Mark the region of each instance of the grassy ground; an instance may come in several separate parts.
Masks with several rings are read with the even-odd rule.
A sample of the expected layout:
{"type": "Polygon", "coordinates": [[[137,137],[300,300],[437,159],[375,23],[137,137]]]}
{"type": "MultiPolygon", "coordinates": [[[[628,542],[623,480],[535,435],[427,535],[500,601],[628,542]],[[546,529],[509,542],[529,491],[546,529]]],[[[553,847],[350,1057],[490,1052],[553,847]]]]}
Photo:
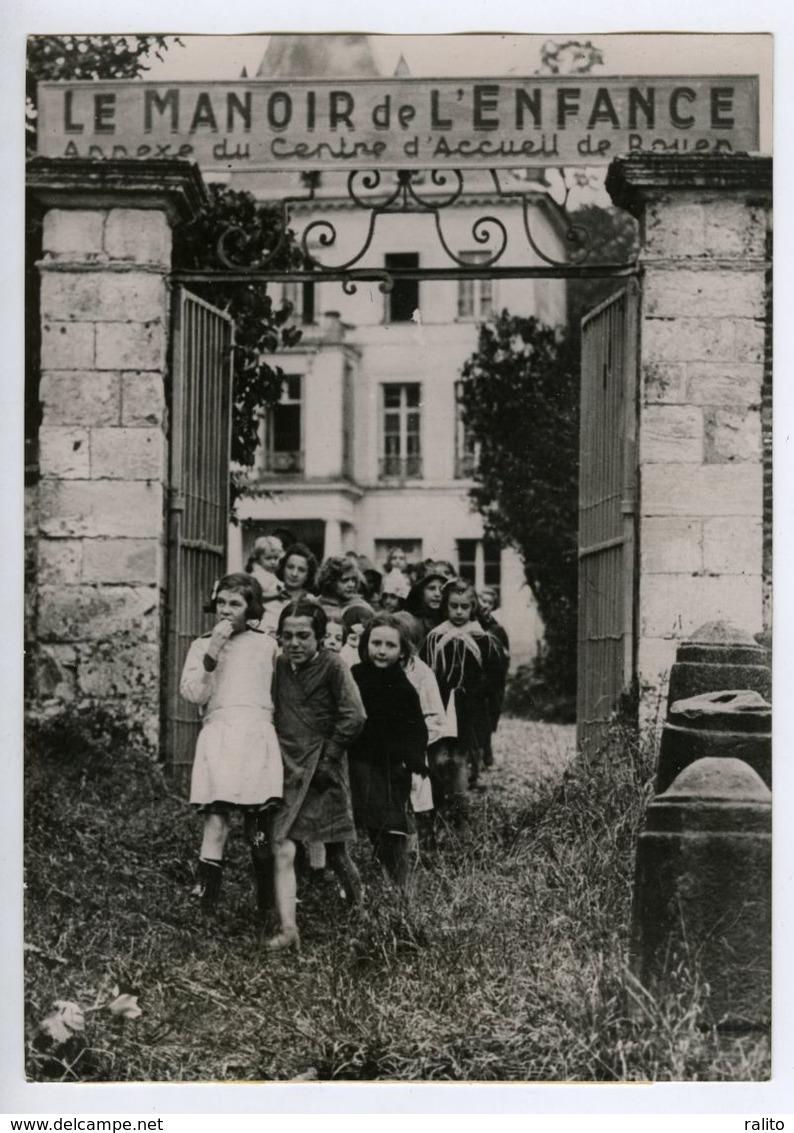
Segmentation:
{"type": "Polygon", "coordinates": [[[487,775],[488,790],[476,797],[474,830],[464,842],[447,833],[434,860],[418,870],[410,894],[402,898],[383,883],[363,843],[355,849],[369,891],[365,911],[347,915],[331,881],[305,891],[299,907],[301,953],[264,954],[254,914],[247,855],[239,830],[231,840],[221,918],[204,924],[190,895],[200,823],[146,759],[136,753],[112,727],[65,722],[31,740],[26,791],[26,987],[28,1074],[32,1080],[96,1081],[379,1080],[487,1081],[760,1080],[770,1073],[765,1036],[723,1038],[700,1026],[698,990],[684,987],[666,1003],[646,1003],[643,1015],[630,1017],[624,966],[634,851],[650,770],[635,747],[588,765],[573,758],[573,729],[505,718],[496,739],[496,766],[487,775]]]}

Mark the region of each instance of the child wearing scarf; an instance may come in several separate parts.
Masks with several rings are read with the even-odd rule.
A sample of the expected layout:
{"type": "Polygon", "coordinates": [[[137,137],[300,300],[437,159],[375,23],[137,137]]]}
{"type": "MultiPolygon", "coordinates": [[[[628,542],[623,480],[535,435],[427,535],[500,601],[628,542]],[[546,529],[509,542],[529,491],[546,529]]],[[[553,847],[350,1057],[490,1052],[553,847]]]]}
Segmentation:
{"type": "Polygon", "coordinates": [[[487,633],[477,619],[478,605],[474,587],[463,579],[455,579],[445,585],[442,596],[440,624],[430,632],[419,654],[434,672],[446,711],[445,744],[438,745],[431,754],[430,771],[436,807],[448,807],[452,821],[459,830],[468,826],[469,809],[467,789],[476,785],[484,756],[490,749],[492,721],[498,708],[504,659],[500,645],[493,636],[487,633]]]}

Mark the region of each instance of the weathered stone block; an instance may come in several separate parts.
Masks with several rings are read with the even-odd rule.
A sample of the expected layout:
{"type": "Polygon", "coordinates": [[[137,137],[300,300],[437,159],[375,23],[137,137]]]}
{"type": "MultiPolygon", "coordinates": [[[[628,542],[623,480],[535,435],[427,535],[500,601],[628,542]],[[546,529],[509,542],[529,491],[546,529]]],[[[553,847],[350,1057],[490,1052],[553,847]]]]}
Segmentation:
{"type": "Polygon", "coordinates": [[[126,640],[122,637],[117,637],[110,641],[78,646],[78,689],[83,695],[101,698],[135,695],[157,696],[160,676],[160,650],[157,644],[126,640]]]}
{"type": "Polygon", "coordinates": [[[43,373],[40,389],[44,425],[117,425],[120,417],[121,387],[118,373],[74,372],[43,373]]]}
{"type": "Polygon", "coordinates": [[[763,324],[752,320],[725,318],[695,318],[655,319],[644,320],[642,327],[643,340],[642,347],[643,362],[688,362],[759,363],[763,360],[764,346],[763,324]]]}
{"type": "Polygon", "coordinates": [[[660,730],[665,718],[667,689],[670,672],[675,661],[676,651],[676,641],[672,639],[660,639],[640,636],[638,642],[637,670],[640,693],[639,720],[641,727],[660,730]]]}
{"type": "Polygon", "coordinates": [[[682,192],[667,196],[662,195],[648,203],[645,220],[646,241],[641,256],[646,261],[657,259],[715,260],[736,259],[746,262],[750,259],[764,259],[767,223],[763,206],[748,204],[741,195],[731,198],[723,194],[707,194],[694,190],[691,194],[682,192]]]}
{"type": "Polygon", "coordinates": [[[96,320],[105,274],[90,272],[48,271],[44,269],[41,276],[40,308],[42,320],[82,322],[96,320]]]}
{"type": "Polygon", "coordinates": [[[762,270],[744,271],[709,270],[705,268],[680,267],[667,269],[648,270],[643,287],[643,311],[646,316],[665,318],[674,317],[741,317],[761,320],[764,316],[764,278],[762,270]]]}
{"type": "Polygon", "coordinates": [[[736,337],[732,320],[713,318],[696,318],[644,319],[642,325],[642,361],[668,363],[707,360],[715,361],[722,360],[730,361],[735,359],[736,337]]]}
{"type": "Polygon", "coordinates": [[[765,253],[767,215],[764,206],[749,204],[744,198],[728,199],[717,197],[709,203],[706,211],[705,246],[711,258],[737,258],[746,261],[753,259],[763,260],[765,253]]]}
{"type": "Polygon", "coordinates": [[[41,586],[76,585],[81,581],[83,551],[84,541],[63,539],[53,540],[41,538],[38,543],[37,585],[41,586]]]}
{"type": "Polygon", "coordinates": [[[71,645],[43,644],[38,647],[36,655],[36,686],[37,696],[41,699],[56,699],[67,701],[74,699],[76,692],[76,679],[77,657],[75,648],[71,645]]]}
{"type": "Polygon", "coordinates": [[[43,248],[45,252],[61,258],[72,257],[76,260],[95,259],[103,252],[103,235],[106,216],[106,212],[99,210],[73,210],[51,209],[45,213],[43,224],[43,248]]]}
{"type": "Polygon", "coordinates": [[[765,330],[763,322],[759,320],[737,319],[734,323],[735,346],[734,351],[734,360],[739,363],[763,363],[765,347],[765,330]]]}
{"type": "Polygon", "coordinates": [[[693,956],[704,987],[703,1017],[710,1025],[769,1027],[771,1004],[771,793],[756,774],[741,759],[706,757],[690,765],[662,795],[656,797],[646,811],[645,828],[638,841],[629,958],[633,975],[652,997],[664,997],[680,985],[679,966],[691,969],[693,956]]]}
{"type": "Polygon", "coordinates": [[[653,517],[642,520],[639,542],[643,574],[676,573],[692,574],[702,570],[701,521],[672,517],[653,517]]]}
{"type": "Polygon", "coordinates": [[[664,791],[682,770],[701,757],[741,759],[754,769],[768,787],[772,790],[771,739],[771,704],[762,695],[742,684],[700,690],[690,697],[671,702],[660,746],[656,780],[656,793],[664,791]]]}
{"type": "Polygon", "coordinates": [[[162,480],[165,472],[166,440],[162,430],[138,428],[93,428],[91,432],[91,479],[107,478],[127,480],[162,480]]]}
{"type": "Polygon", "coordinates": [[[702,202],[685,194],[676,194],[675,198],[663,197],[647,202],[644,228],[645,240],[641,255],[644,261],[657,258],[690,258],[694,255],[705,255],[706,210],[702,202]]]}
{"type": "Polygon", "coordinates": [[[698,405],[745,407],[760,404],[763,373],[762,363],[744,363],[724,361],[715,363],[701,362],[691,362],[686,365],[686,400],[698,405]]]}
{"type": "Polygon", "coordinates": [[[710,664],[681,661],[676,661],[671,671],[668,698],[668,708],[677,701],[706,692],[714,692],[728,690],[749,690],[756,691],[767,700],[771,700],[771,669],[762,665],[750,665],[710,664]]]}
{"type": "Polygon", "coordinates": [[[39,430],[39,465],[40,473],[43,478],[72,478],[87,479],[90,474],[89,443],[89,430],[85,428],[50,426],[44,425],[39,430]]]}
{"type": "Polygon", "coordinates": [[[159,585],[162,581],[162,549],[160,539],[97,539],[85,540],[83,544],[82,581],[89,583],[145,583],[159,585]]]}
{"type": "Polygon", "coordinates": [[[157,320],[143,323],[96,323],[96,368],[102,370],[161,370],[165,367],[166,335],[163,322],[157,320]]]}
{"type": "Polygon", "coordinates": [[[142,322],[166,319],[166,294],[162,275],[150,272],[107,270],[103,272],[81,272],[45,271],[42,276],[41,303],[42,318],[57,321],[121,321],[142,322]]]}
{"type": "Polygon", "coordinates": [[[42,322],[41,333],[41,370],[82,370],[94,368],[95,332],[94,323],[42,322]]]}
{"type": "Polygon", "coordinates": [[[708,409],[705,413],[705,459],[707,463],[714,464],[734,462],[762,461],[761,419],[759,411],[738,411],[723,409],[708,409]]]}
{"type": "Polygon", "coordinates": [[[121,399],[122,403],[121,422],[122,426],[139,427],[162,425],[165,419],[165,398],[164,379],[158,372],[127,372],[121,375],[121,399]]]}
{"type": "Polygon", "coordinates": [[[648,465],[643,469],[641,504],[641,515],[673,515],[693,517],[728,516],[746,516],[760,519],[762,504],[762,466],[745,462],[740,464],[712,465],[667,464],[648,465]]]}
{"type": "Polygon", "coordinates": [[[165,214],[158,210],[111,209],[107,218],[104,237],[104,249],[112,259],[159,265],[170,268],[172,239],[171,231],[165,214]]]}
{"type": "Polygon", "coordinates": [[[682,403],[688,400],[686,387],[687,375],[687,368],[685,363],[678,363],[648,362],[642,366],[643,384],[642,389],[644,403],[682,403]]]}
{"type": "Polygon", "coordinates": [[[38,534],[38,484],[27,484],[24,486],[23,501],[24,525],[24,533],[26,537],[36,537],[38,534]]]}
{"type": "Polygon", "coordinates": [[[668,679],[671,670],[676,658],[676,641],[666,638],[653,638],[649,636],[639,638],[638,647],[638,671],[644,684],[659,686],[668,679]]]}
{"type": "Polygon", "coordinates": [[[760,519],[724,517],[706,518],[703,523],[703,567],[706,572],[718,574],[727,573],[758,573],[761,569],[763,551],[762,538],[762,524],[760,519]]]}
{"type": "Polygon", "coordinates": [[[750,629],[761,625],[761,578],[759,574],[690,577],[685,575],[649,575],[640,580],[640,623],[642,636],[680,640],[690,635],[704,620],[730,619],[738,625],[750,629]]]}
{"type": "Polygon", "coordinates": [[[651,406],[645,408],[641,415],[640,430],[640,463],[701,463],[703,459],[704,444],[703,433],[703,411],[697,407],[681,406],[651,406]]]}
{"type": "Polygon", "coordinates": [[[163,490],[161,485],[143,481],[134,482],[114,481],[48,481],[41,484],[40,495],[40,532],[51,537],[100,537],[107,536],[160,538],[163,525],[163,490]]]}
{"type": "Polygon", "coordinates": [[[42,587],[40,591],[38,628],[41,641],[68,642],[106,640],[122,635],[134,634],[141,642],[157,642],[160,630],[159,592],[157,587],[99,586],[83,586],[42,587]]]}

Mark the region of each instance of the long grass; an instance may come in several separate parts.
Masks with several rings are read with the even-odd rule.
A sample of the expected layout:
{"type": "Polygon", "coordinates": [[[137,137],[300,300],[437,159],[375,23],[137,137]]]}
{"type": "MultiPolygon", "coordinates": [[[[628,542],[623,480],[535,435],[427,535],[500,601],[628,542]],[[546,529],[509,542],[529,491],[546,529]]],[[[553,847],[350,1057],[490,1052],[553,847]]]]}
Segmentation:
{"type": "Polygon", "coordinates": [[[278,1080],[513,1081],[760,1080],[770,1075],[766,1035],[724,1037],[703,1024],[702,989],[684,978],[664,1002],[632,996],[625,968],[634,850],[649,789],[649,754],[629,737],[592,760],[572,759],[572,729],[508,719],[501,723],[488,790],[476,798],[473,831],[464,839],[443,831],[439,850],[416,871],[410,891],[402,896],[384,883],[363,842],[355,850],[368,891],[364,911],[349,915],[328,878],[301,892],[301,953],[267,955],[254,913],[247,854],[238,830],[230,840],[221,917],[203,922],[190,893],[199,834],[197,819],[152,763],[107,722],[71,717],[31,732],[27,768],[26,891],[28,1074],[34,1080],[95,1081],[273,1081],[278,1080]],[[40,1031],[54,1001],[71,1001],[86,1010],[85,1030],[59,1046],[40,1031]],[[113,1013],[109,1003],[128,992],[142,1009],[137,1019],[113,1013]]]}

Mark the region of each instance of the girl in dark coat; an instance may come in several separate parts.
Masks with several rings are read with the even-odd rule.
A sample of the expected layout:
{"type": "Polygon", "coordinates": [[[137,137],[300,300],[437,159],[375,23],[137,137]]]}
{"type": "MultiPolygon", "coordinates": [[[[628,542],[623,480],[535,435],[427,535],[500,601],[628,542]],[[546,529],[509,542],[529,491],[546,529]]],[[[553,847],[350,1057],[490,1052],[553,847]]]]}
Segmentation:
{"type": "Polygon", "coordinates": [[[456,826],[465,827],[468,819],[467,787],[475,785],[486,753],[490,751],[492,721],[499,707],[504,659],[500,645],[477,621],[477,600],[473,585],[463,580],[453,580],[444,587],[441,610],[443,620],[428,636],[419,654],[434,672],[447,713],[446,743],[435,752],[430,770],[436,804],[440,806],[448,801],[456,826]]]}
{"type": "Polygon", "coordinates": [[[350,747],[350,766],[354,813],[357,825],[367,830],[377,858],[397,885],[404,886],[409,874],[409,836],[415,829],[410,801],[412,772],[427,775],[426,754],[428,734],[418,693],[406,675],[404,667],[411,654],[410,640],[404,624],[391,614],[378,614],[368,623],[360,643],[361,663],[351,668],[352,675],[359,689],[367,717],[363,730],[350,747]]]}
{"type": "Polygon", "coordinates": [[[337,655],[322,649],[327,619],[321,605],[310,599],[301,599],[284,607],[278,629],[284,653],[276,659],[274,686],[275,727],[280,742],[284,768],[283,806],[275,818],[276,866],[276,897],[281,930],[267,945],[273,950],[297,945],[295,874],[295,841],[326,843],[329,864],[338,876],[352,904],[361,900],[360,878],[346,846],[355,838],[346,749],[364,724],[364,711],[359,693],[348,668],[337,655]]]}

